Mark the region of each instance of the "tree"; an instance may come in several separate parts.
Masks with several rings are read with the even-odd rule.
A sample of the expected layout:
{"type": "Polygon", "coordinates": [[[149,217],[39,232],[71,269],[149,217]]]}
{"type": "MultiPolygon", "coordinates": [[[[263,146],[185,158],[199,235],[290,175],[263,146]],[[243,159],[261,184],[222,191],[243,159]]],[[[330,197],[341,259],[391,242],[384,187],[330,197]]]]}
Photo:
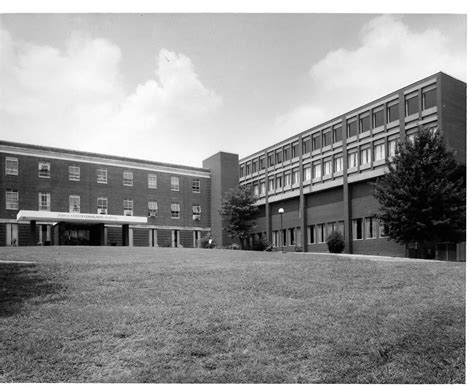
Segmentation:
{"type": "Polygon", "coordinates": [[[244,242],[250,235],[255,225],[254,221],[260,212],[256,204],[257,198],[253,195],[251,187],[246,187],[242,186],[235,189],[231,189],[225,194],[220,212],[227,220],[228,224],[225,229],[228,233],[229,237],[239,239],[241,249],[244,249],[244,242]]]}
{"type": "Polygon", "coordinates": [[[389,172],[377,180],[375,184],[374,196],[379,201],[380,207],[379,219],[383,222],[384,229],[388,237],[399,243],[407,244],[415,242],[419,244],[422,257],[425,257],[425,249],[426,243],[447,242],[456,242],[465,239],[466,202],[465,169],[455,160],[454,153],[447,149],[439,132],[424,128],[420,128],[418,134],[413,141],[408,141],[400,143],[392,160],[388,163],[389,172]]]}

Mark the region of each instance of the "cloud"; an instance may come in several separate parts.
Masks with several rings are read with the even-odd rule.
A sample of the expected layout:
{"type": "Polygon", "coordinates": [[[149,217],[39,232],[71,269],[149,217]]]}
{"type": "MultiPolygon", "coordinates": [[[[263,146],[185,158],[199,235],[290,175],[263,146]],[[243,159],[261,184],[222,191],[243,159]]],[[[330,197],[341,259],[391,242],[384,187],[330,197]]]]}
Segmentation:
{"type": "Polygon", "coordinates": [[[434,28],[419,32],[410,30],[398,16],[386,15],[372,19],[362,30],[360,36],[360,45],[352,50],[340,48],[330,52],[321,60],[311,67],[309,74],[313,87],[313,94],[311,99],[303,104],[276,118],[274,124],[276,133],[287,133],[286,137],[321,123],[378,97],[439,71],[443,71],[457,78],[466,79],[466,54],[456,50],[449,40],[439,31],[434,28]],[[308,116],[312,112],[314,121],[308,116]]]}
{"type": "Polygon", "coordinates": [[[157,56],[155,72],[151,78],[136,87],[132,93],[126,93],[120,66],[122,54],[120,48],[108,40],[93,38],[77,33],[73,34],[63,50],[49,46],[42,46],[27,42],[15,41],[7,30],[0,30],[0,48],[2,55],[0,71],[0,121],[5,130],[4,139],[128,156],[132,156],[177,163],[197,163],[193,155],[186,156],[177,152],[186,137],[194,139],[197,127],[204,126],[222,104],[221,97],[204,86],[198,77],[191,60],[185,55],[162,49],[157,56]]]}

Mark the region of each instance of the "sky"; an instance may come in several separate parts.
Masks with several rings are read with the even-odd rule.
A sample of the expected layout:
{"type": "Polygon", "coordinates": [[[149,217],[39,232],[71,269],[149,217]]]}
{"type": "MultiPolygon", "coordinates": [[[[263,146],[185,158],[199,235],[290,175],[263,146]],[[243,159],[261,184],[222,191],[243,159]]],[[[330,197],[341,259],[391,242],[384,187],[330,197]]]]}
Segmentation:
{"type": "Polygon", "coordinates": [[[67,14],[37,13],[1,13],[0,18],[0,139],[11,141],[116,155],[200,167],[202,160],[220,151],[232,152],[244,157],[415,81],[441,71],[466,82],[466,42],[467,18],[465,14],[261,13],[257,14],[239,13],[71,13],[67,14]]]}

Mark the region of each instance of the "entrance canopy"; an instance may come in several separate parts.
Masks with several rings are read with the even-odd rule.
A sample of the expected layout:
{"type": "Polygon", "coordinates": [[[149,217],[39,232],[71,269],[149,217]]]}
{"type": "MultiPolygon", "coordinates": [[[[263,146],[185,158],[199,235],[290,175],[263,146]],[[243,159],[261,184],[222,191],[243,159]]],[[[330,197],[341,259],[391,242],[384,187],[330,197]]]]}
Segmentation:
{"type": "Polygon", "coordinates": [[[93,214],[83,213],[52,212],[46,211],[40,211],[20,210],[17,215],[17,221],[35,221],[58,222],[83,223],[90,224],[113,224],[126,225],[147,224],[147,217],[124,216],[116,215],[93,214]]]}

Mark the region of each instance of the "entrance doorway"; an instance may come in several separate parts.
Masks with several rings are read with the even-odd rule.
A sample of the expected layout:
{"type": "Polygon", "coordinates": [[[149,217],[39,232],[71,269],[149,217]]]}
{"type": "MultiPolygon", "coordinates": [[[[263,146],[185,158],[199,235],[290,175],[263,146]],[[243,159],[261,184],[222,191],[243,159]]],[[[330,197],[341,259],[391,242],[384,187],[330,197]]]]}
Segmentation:
{"type": "Polygon", "coordinates": [[[6,245],[9,246],[17,246],[19,245],[18,238],[18,224],[6,224],[6,245]]]}
{"type": "Polygon", "coordinates": [[[180,243],[180,235],[179,230],[172,230],[172,238],[171,236],[172,243],[172,247],[179,247],[180,243]]]}
{"type": "Polygon", "coordinates": [[[158,229],[150,229],[149,232],[149,246],[152,247],[159,247],[158,240],[158,229]]]}
{"type": "Polygon", "coordinates": [[[193,234],[194,240],[193,238],[194,242],[193,244],[194,248],[200,248],[201,246],[201,231],[194,231],[193,234]]]}

